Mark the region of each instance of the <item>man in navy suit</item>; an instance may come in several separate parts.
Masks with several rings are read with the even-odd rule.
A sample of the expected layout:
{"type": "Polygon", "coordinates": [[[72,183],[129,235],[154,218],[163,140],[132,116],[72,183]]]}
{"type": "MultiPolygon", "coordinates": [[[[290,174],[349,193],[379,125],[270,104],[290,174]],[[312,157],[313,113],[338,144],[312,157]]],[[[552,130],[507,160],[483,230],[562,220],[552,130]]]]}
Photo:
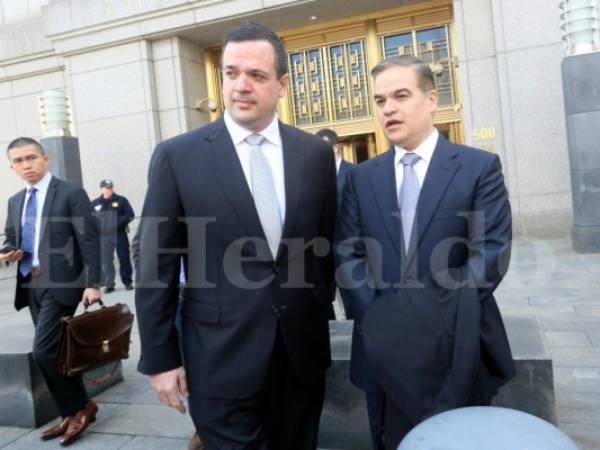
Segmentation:
{"type": "Polygon", "coordinates": [[[224,116],[214,123],[158,144],[149,168],[149,185],[143,208],[140,233],[139,281],[136,280],[136,304],[141,340],[140,371],[151,376],[151,382],[162,403],[184,412],[181,396],[189,393],[189,411],[206,450],[265,449],[307,450],[316,448],[319,420],[324,398],[325,374],[331,360],[327,315],[334,269],[333,258],[329,250],[334,231],[336,208],[335,164],[330,146],[319,138],[278,122],[276,112],[278,99],[285,95],[288,82],[287,57],[283,44],[272,31],[252,22],[227,34],[222,55],[224,116]],[[182,255],[186,278],[182,309],[183,368],[175,323],[179,289],[180,262],[182,255]]]}
{"type": "Polygon", "coordinates": [[[68,182],[55,177],[49,171],[49,158],[39,142],[29,137],[19,137],[8,144],[7,153],[11,168],[24,182],[26,187],[9,199],[4,244],[19,249],[0,254],[0,262],[18,262],[14,303],[16,310],[28,307],[35,327],[32,354],[40,369],[44,380],[62,418],[58,423],[42,432],[41,439],[46,440],[60,437],[60,445],[65,446],[77,440],[95,418],[98,410],[97,404],[89,399],[81,377],[67,377],[56,371],[62,317],[74,315],[79,303],[89,304],[97,302],[100,298],[99,290],[101,274],[98,232],[92,216],[92,208],[85,190],[68,182]]]}
{"type": "Polygon", "coordinates": [[[498,388],[514,375],[514,367],[502,320],[493,295],[507,268],[511,242],[511,212],[498,155],[448,142],[432,125],[437,103],[434,77],[429,67],[413,57],[393,57],[380,62],[372,70],[377,116],[392,146],[388,151],[350,170],[344,191],[335,244],[339,282],[350,319],[354,319],[351,371],[351,381],[366,392],[374,449],[384,448],[393,450],[412,427],[430,415],[453,407],[488,404],[498,388]],[[469,356],[469,367],[453,367],[459,345],[469,356]],[[449,375],[460,373],[455,385],[448,386],[449,375]],[[456,324],[469,322],[470,326],[461,328],[456,324]],[[425,361],[425,366],[416,365],[414,360],[425,361]],[[405,332],[407,328],[417,330],[411,334],[405,332]],[[422,396],[411,397],[413,390],[422,396]]]}
{"type": "MultiPolygon", "coordinates": [[[[337,213],[339,216],[344,185],[349,169],[353,164],[344,160],[341,150],[342,145],[339,143],[339,139],[337,133],[330,129],[321,129],[316,134],[331,145],[335,158],[337,181],[337,213]]],[[[333,283],[332,302],[329,315],[329,320],[335,320],[336,318],[333,303],[335,304],[337,287],[333,283]]]]}

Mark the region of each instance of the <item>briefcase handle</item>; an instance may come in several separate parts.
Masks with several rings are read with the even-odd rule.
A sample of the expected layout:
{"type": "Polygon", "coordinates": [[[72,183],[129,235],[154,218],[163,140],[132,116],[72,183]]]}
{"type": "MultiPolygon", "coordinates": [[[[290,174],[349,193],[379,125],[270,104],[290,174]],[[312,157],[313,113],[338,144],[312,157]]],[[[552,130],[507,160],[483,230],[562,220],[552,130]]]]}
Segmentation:
{"type": "MultiPolygon", "coordinates": [[[[104,308],[105,306],[105,305],[101,299],[99,299],[98,302],[94,302],[97,303],[100,305],[100,308],[104,308]]],[[[84,304],[84,313],[87,312],[88,308],[93,305],[88,304],[84,304]]]]}

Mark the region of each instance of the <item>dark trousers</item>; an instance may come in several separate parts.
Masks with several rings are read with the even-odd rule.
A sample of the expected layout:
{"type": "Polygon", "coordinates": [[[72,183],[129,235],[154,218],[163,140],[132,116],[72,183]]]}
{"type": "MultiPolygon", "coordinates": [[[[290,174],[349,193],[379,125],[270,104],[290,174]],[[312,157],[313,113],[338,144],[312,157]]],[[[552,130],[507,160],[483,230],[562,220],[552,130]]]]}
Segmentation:
{"type": "Polygon", "coordinates": [[[124,285],[128,285],[132,284],[132,277],[133,271],[131,263],[130,252],[130,246],[128,236],[125,232],[119,232],[117,235],[117,241],[116,248],[117,256],[119,261],[119,265],[120,277],[124,285]]]}
{"type": "Polygon", "coordinates": [[[132,267],[130,258],[129,241],[126,233],[117,233],[116,235],[112,234],[101,235],[101,256],[104,279],[104,284],[108,287],[114,287],[115,283],[116,273],[114,263],[115,248],[119,262],[119,270],[122,283],[126,286],[132,284],[132,267]]]}
{"type": "Polygon", "coordinates": [[[318,426],[324,399],[325,377],[317,383],[306,385],[299,382],[292,368],[283,342],[278,333],[266,381],[262,389],[251,397],[240,399],[208,398],[192,394],[189,399],[190,414],[206,450],[315,450],[317,445],[318,426]]]}
{"type": "MultiPolygon", "coordinates": [[[[410,422],[398,406],[387,398],[384,398],[384,434],[385,450],[396,450],[398,446],[415,425],[410,422]]],[[[490,406],[492,398],[488,395],[484,395],[476,384],[475,385],[467,402],[464,406],[490,406]]]]}
{"type": "Polygon", "coordinates": [[[60,328],[60,321],[63,316],[72,316],[78,305],[66,306],[56,301],[52,294],[47,288],[24,288],[27,295],[30,311],[35,327],[35,333],[32,352],[35,360],[40,368],[49,391],[55,402],[62,417],[72,416],[78,411],[84,409],[88,402],[88,398],[81,377],[66,377],[56,372],[56,364],[58,351],[60,328]]]}
{"type": "Polygon", "coordinates": [[[414,427],[402,412],[395,404],[395,403],[386,398],[384,401],[384,407],[383,422],[385,450],[396,450],[402,440],[409,432],[414,427]]]}
{"type": "Polygon", "coordinates": [[[383,434],[383,411],[384,393],[381,389],[376,392],[366,392],[367,411],[368,415],[373,450],[383,450],[383,442],[382,438],[383,434]]]}

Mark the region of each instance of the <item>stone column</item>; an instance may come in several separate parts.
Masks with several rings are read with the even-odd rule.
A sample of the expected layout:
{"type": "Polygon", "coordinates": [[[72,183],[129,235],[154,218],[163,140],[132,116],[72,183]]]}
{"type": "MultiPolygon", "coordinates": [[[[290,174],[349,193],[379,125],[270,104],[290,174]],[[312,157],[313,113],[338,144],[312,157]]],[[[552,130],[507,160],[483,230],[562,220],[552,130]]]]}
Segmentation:
{"type": "Polygon", "coordinates": [[[41,145],[50,158],[49,170],[52,174],[62,179],[72,182],[78,186],[83,187],[82,174],[78,138],[71,136],[71,118],[69,102],[62,90],[47,90],[42,92],[40,103],[40,114],[44,136],[40,141],[41,145]]]}
{"type": "Polygon", "coordinates": [[[80,187],[83,187],[82,173],[78,138],[67,136],[53,136],[40,139],[40,143],[50,158],[49,167],[51,173],[59,178],[69,181],[80,187]]]}
{"type": "Polygon", "coordinates": [[[574,220],[572,232],[573,247],[577,253],[600,252],[600,90],[598,83],[598,74],[600,74],[600,51],[591,53],[569,56],[564,59],[562,65],[562,72],[571,176],[574,220]]]}

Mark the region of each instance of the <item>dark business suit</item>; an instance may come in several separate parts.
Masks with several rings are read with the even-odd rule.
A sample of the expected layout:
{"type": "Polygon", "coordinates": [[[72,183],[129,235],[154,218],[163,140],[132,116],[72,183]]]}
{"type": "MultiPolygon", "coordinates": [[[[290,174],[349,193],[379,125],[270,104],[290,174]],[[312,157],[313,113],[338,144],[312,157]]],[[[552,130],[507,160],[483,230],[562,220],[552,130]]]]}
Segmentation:
{"type": "MultiPolygon", "coordinates": [[[[73,315],[86,287],[98,287],[100,279],[99,242],[96,226],[92,219],[90,202],[85,190],[60,179],[51,177],[41,214],[41,224],[38,253],[41,274],[34,277],[30,275],[24,278],[18,269],[14,304],[17,311],[28,305],[35,325],[35,334],[32,352],[43,374],[44,378],[62,416],[67,417],[85,408],[88,400],[81,378],[69,378],[58,374],[55,370],[61,317],[73,315]]],[[[7,220],[5,229],[6,243],[19,247],[21,243],[21,219],[26,193],[24,189],[9,199],[7,220]]]]}
{"type": "MultiPolygon", "coordinates": [[[[211,413],[198,398],[243,399],[255,396],[264,389],[273,367],[286,359],[299,383],[322,390],[325,372],[331,362],[327,315],[333,271],[333,258],[328,250],[328,243],[315,254],[313,248],[304,244],[316,238],[332,239],[335,219],[336,191],[333,152],[323,140],[280,123],[284,165],[286,209],[282,240],[288,240],[289,246],[281,244],[275,262],[269,251],[242,167],[224,121],[221,119],[204,127],[168,140],[157,146],[150,165],[148,190],[142,212],[139,267],[140,281],[136,290],[136,302],[142,347],[139,371],[151,375],[181,366],[176,332],[173,325],[176,313],[181,249],[189,248],[184,260],[187,283],[184,294],[183,315],[183,352],[191,395],[190,410],[203,441],[209,450],[214,446],[202,428],[211,413]],[[145,283],[153,282],[158,273],[164,285],[160,287],[143,287],[145,283]],[[163,218],[156,234],[152,229],[152,217],[163,218]],[[159,248],[176,250],[155,255],[156,237],[159,248]],[[242,241],[247,238],[262,239],[258,245],[242,241]],[[269,280],[257,289],[249,283],[269,280]],[[186,218],[187,222],[176,221],[180,217],[186,218]]],[[[244,448],[243,443],[231,444],[237,439],[235,419],[226,431],[232,439],[221,443],[228,448],[244,448]]],[[[319,409],[310,437],[316,442],[319,409]]],[[[313,443],[298,443],[287,448],[312,448],[313,443]]],[[[277,423],[278,417],[269,417],[270,422],[277,423]]]]}
{"type": "Polygon", "coordinates": [[[343,190],[348,173],[353,164],[346,161],[346,160],[342,159],[340,163],[339,169],[337,172],[337,192],[338,196],[337,200],[338,210],[338,214],[340,209],[342,200],[343,190]]]}
{"type": "MultiPolygon", "coordinates": [[[[336,256],[340,269],[342,292],[349,314],[355,321],[352,350],[351,378],[354,383],[375,398],[382,387],[368,360],[363,343],[361,322],[371,306],[377,305],[377,316],[382,317],[385,306],[377,303],[384,295],[388,303],[391,296],[407,299],[403,286],[418,283],[422,286],[418,294],[438,300],[446,295],[451,296],[448,276],[467,281],[474,285],[481,305],[480,334],[482,368],[472,389],[479,392],[477,403],[489,401],[499,387],[514,375],[513,363],[500,314],[492,294],[506,271],[510,253],[511,231],[511,212],[498,157],[490,153],[451,143],[440,135],[421,188],[409,251],[405,252],[399,214],[394,167],[395,148],[350,170],[344,193],[336,240],[336,256]],[[353,273],[352,266],[358,265],[353,275],[368,273],[369,283],[351,283],[353,273]],[[371,243],[346,241],[357,237],[372,239],[371,243]],[[443,287],[430,283],[431,279],[440,281],[443,287]]],[[[391,336],[402,321],[391,318],[379,324],[379,330],[370,320],[368,332],[391,336]]],[[[408,345],[416,346],[434,338],[423,330],[408,345]]],[[[381,405],[369,404],[374,434],[381,405]]],[[[456,314],[458,300],[455,294],[450,304],[456,314]]],[[[431,301],[430,306],[434,312],[445,307],[431,301]]],[[[408,429],[415,424],[414,417],[406,418],[408,429]]],[[[387,313],[400,310],[391,302],[387,313]]],[[[455,337],[448,336],[449,343],[455,337]]]]}
{"type": "MultiPolygon", "coordinates": [[[[340,211],[344,185],[346,180],[349,169],[354,165],[341,158],[339,169],[337,171],[337,215],[339,215],[340,211]]],[[[329,316],[329,320],[336,320],[335,310],[333,305],[336,299],[336,295],[337,287],[335,283],[332,283],[332,302],[330,308],[329,316]]]]}

